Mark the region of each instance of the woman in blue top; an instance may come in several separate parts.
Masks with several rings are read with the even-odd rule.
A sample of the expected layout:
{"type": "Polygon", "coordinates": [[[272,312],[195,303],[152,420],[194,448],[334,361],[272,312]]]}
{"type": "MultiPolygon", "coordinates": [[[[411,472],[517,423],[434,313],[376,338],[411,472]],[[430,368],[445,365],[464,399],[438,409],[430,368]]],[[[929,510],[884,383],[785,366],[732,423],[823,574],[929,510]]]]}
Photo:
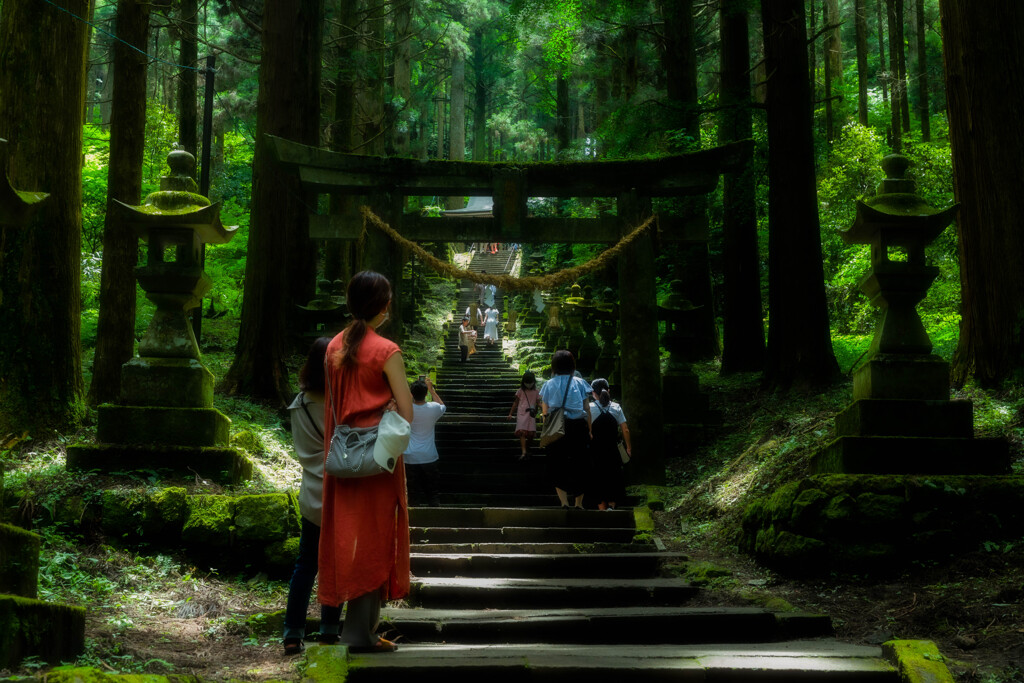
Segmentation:
{"type": "Polygon", "coordinates": [[[575,377],[575,359],[568,350],[557,350],[552,359],[552,378],[543,385],[540,392],[542,412],[546,416],[553,410],[564,406],[565,432],[564,437],[546,446],[547,473],[563,508],[569,509],[568,497],[573,497],[576,508],[583,509],[583,496],[587,475],[590,469],[587,459],[589,442],[591,438],[590,417],[587,401],[592,392],[590,384],[580,377],[575,377]]]}

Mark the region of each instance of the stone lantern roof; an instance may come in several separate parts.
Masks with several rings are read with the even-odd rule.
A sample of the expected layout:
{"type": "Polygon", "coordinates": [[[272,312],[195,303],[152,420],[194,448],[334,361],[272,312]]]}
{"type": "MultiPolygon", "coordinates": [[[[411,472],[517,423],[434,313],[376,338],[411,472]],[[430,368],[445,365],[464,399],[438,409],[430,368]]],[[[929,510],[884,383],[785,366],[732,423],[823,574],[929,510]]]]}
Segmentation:
{"type": "Polygon", "coordinates": [[[238,227],[223,227],[219,216],[222,202],[211,204],[210,200],[198,193],[198,187],[191,174],[194,170],[195,160],[191,154],[182,150],[174,150],[168,154],[167,161],[171,171],[170,175],[161,177],[161,190],[148,195],[140,206],[133,206],[115,200],[115,210],[119,219],[134,229],[140,239],[150,239],[152,231],[169,228],[194,230],[199,243],[212,244],[222,244],[231,240],[238,227]]]}
{"type": "Polygon", "coordinates": [[[942,210],[932,207],[915,193],[917,183],[904,177],[912,162],[902,155],[890,154],[883,159],[881,165],[887,176],[878,186],[876,196],[857,201],[855,222],[850,229],[841,233],[845,242],[849,244],[872,244],[872,264],[888,261],[888,247],[893,246],[906,248],[909,262],[923,264],[923,248],[932,242],[949,225],[959,207],[958,203],[942,210]]]}
{"type": "Polygon", "coordinates": [[[0,224],[7,225],[24,225],[30,220],[32,215],[41,207],[49,196],[49,193],[17,190],[12,187],[6,172],[8,153],[8,141],[0,138],[0,194],[0,224]]]}

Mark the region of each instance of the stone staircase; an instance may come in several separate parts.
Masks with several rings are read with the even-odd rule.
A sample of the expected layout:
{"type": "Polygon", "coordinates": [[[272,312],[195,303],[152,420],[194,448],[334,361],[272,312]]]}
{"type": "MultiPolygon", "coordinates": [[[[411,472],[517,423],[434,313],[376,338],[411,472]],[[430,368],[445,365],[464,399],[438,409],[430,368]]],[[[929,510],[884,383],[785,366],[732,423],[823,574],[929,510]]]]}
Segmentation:
{"type": "MultiPolygon", "coordinates": [[[[673,575],[669,566],[687,561],[684,554],[665,551],[662,543],[637,534],[637,520],[646,518],[632,510],[562,510],[544,478],[542,452],[520,462],[513,423],[506,418],[520,376],[503,359],[499,345],[481,350],[461,365],[454,331],[437,376],[437,390],[449,409],[436,428],[443,476],[443,507],[411,509],[412,591],[403,605],[384,609],[382,632],[401,644],[397,653],[385,655],[349,655],[345,665],[340,645],[309,648],[304,680],[391,681],[591,681],[613,676],[616,683],[635,681],[806,681],[891,682],[906,680],[878,648],[836,642],[828,616],[754,608],[692,606],[710,602],[700,589],[673,575]]],[[[471,267],[497,273],[507,254],[476,256],[471,267]]],[[[473,296],[472,283],[464,281],[456,308],[459,318],[473,296]]]]}
{"type": "MultiPolygon", "coordinates": [[[[447,407],[446,415],[437,423],[436,438],[442,475],[442,504],[508,507],[552,505],[556,503],[554,491],[545,485],[543,458],[538,449],[525,461],[518,461],[520,449],[514,421],[506,418],[522,376],[508,364],[502,353],[500,340],[489,346],[483,341],[483,327],[478,328],[477,353],[461,364],[458,346],[458,324],[470,303],[475,300],[473,282],[465,280],[461,283],[454,311],[455,323],[451,326],[436,380],[437,391],[447,407]]],[[[508,271],[511,252],[502,249],[496,255],[476,253],[469,268],[476,272],[503,273],[508,271]]],[[[499,289],[495,297],[500,310],[503,292],[499,289]]]]}

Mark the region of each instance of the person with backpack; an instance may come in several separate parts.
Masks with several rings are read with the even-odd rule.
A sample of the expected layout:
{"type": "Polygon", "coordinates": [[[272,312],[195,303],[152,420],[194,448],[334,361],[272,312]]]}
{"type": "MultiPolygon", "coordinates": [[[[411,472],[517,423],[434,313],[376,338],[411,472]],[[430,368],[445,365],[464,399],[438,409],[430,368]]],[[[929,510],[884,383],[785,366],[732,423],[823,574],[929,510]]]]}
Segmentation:
{"type": "Polygon", "coordinates": [[[619,447],[619,433],[620,427],[627,457],[631,457],[631,443],[627,421],[620,405],[610,399],[608,380],[601,378],[594,380],[591,384],[595,401],[591,403],[589,409],[591,420],[591,453],[592,471],[591,494],[599,501],[598,510],[616,509],[617,502],[625,500],[625,481],[623,469],[623,460],[619,447]]]}

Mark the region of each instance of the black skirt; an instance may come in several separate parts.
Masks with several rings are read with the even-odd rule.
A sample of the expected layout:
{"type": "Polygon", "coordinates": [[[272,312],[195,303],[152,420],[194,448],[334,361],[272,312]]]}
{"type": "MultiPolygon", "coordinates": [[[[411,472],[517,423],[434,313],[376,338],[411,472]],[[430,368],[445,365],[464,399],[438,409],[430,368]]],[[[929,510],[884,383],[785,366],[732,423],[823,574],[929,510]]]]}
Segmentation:
{"type": "Polygon", "coordinates": [[[573,497],[584,494],[586,488],[588,473],[591,469],[589,459],[589,433],[586,418],[565,420],[565,435],[557,441],[548,445],[545,449],[547,475],[550,483],[573,497]]]}

